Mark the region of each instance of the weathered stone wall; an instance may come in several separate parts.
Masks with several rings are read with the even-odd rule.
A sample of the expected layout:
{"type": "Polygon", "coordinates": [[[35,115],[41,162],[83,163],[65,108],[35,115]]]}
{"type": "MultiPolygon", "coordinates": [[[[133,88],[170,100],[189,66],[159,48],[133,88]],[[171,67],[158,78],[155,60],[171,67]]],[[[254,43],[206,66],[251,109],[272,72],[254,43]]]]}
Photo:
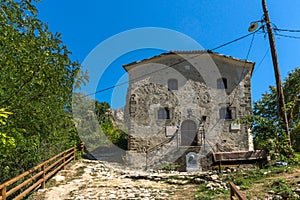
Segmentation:
{"type": "Polygon", "coordinates": [[[142,62],[128,71],[130,83],[127,96],[127,102],[125,110],[125,116],[129,131],[129,150],[135,152],[145,152],[145,150],[158,145],[169,138],[166,132],[166,126],[178,127],[179,141],[181,132],[180,127],[182,122],[186,120],[193,120],[197,126],[198,145],[203,146],[202,151],[243,151],[253,147],[252,141],[249,137],[248,127],[241,125],[232,125],[235,119],[251,114],[251,89],[250,82],[251,72],[248,64],[226,57],[218,56],[213,56],[188,54],[178,55],[165,55],[152,60],[149,62],[142,62]],[[221,107],[230,107],[234,119],[220,119],[219,111],[221,107]],[[170,119],[158,119],[157,113],[159,108],[169,108],[170,119]],[[178,90],[168,90],[168,79],[178,79],[178,90]],[[217,82],[219,78],[227,78],[227,89],[218,89],[217,82]],[[205,121],[203,116],[206,116],[205,121]]]}

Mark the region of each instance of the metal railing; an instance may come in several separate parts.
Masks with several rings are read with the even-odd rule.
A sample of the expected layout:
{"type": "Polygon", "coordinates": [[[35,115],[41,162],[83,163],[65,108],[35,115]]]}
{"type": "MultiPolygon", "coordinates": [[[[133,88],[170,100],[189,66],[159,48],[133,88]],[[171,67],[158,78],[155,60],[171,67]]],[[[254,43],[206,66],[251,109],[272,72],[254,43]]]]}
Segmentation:
{"type": "MultiPolygon", "coordinates": [[[[76,153],[77,145],[71,148],[58,154],[38,165],[25,172],[14,178],[0,185],[0,200],[5,200],[9,197],[18,192],[17,196],[12,197],[17,200],[20,199],[38,187],[44,189],[46,181],[50,178],[61,169],[65,169],[66,164],[67,164],[72,160],[76,160],[76,153]],[[20,181],[17,186],[11,186],[18,181],[20,181]]],[[[82,154],[84,151],[84,145],[82,142],[79,147],[80,147],[82,154]]]]}
{"type": "Polygon", "coordinates": [[[169,138],[166,140],[165,140],[162,142],[148,149],[147,148],[147,153],[149,153],[161,148],[161,147],[170,142],[179,134],[175,134],[170,138],[169,138]]]}
{"type": "MultiPolygon", "coordinates": [[[[161,148],[166,144],[169,143],[177,137],[177,142],[178,140],[178,132],[176,132],[172,137],[167,139],[168,140],[165,140],[162,142],[150,148],[148,148],[145,150],[146,156],[146,170],[148,169],[149,161],[150,161],[149,158],[149,154],[161,148]]],[[[177,149],[178,147],[178,141],[177,143],[177,149]]]]}
{"type": "Polygon", "coordinates": [[[230,187],[230,200],[235,200],[236,198],[236,197],[240,200],[247,200],[247,199],[239,190],[235,185],[235,184],[231,182],[229,183],[230,187]]]}

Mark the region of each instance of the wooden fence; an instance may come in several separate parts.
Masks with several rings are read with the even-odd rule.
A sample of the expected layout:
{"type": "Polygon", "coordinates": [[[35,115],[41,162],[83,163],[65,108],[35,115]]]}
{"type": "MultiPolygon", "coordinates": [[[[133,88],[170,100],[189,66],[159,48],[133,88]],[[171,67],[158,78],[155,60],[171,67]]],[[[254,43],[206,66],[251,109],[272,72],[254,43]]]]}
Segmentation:
{"type": "MultiPolygon", "coordinates": [[[[66,164],[67,164],[72,160],[76,160],[76,153],[77,145],[71,148],[58,154],[51,158],[36,166],[16,177],[0,185],[0,200],[5,200],[17,192],[21,193],[16,195],[15,195],[14,199],[20,199],[38,187],[45,188],[45,182],[61,169],[65,169],[66,164]],[[20,181],[17,186],[12,187],[12,184],[20,181]],[[23,189],[23,191],[19,190],[23,189]]],[[[84,145],[85,144],[81,143],[80,147],[82,154],[84,151],[84,145]]]]}
{"type": "Polygon", "coordinates": [[[230,200],[235,200],[236,198],[236,197],[240,200],[247,200],[246,198],[239,190],[235,185],[235,184],[231,182],[229,183],[230,187],[230,200]]]}

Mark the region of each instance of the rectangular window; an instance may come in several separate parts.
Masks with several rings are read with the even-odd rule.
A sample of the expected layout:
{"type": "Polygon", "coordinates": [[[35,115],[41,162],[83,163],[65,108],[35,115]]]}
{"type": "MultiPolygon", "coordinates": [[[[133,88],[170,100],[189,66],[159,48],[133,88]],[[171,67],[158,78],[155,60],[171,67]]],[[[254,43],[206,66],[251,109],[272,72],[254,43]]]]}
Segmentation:
{"type": "Polygon", "coordinates": [[[222,107],[219,111],[220,120],[221,119],[235,119],[236,117],[235,108],[231,107],[222,107]]]}

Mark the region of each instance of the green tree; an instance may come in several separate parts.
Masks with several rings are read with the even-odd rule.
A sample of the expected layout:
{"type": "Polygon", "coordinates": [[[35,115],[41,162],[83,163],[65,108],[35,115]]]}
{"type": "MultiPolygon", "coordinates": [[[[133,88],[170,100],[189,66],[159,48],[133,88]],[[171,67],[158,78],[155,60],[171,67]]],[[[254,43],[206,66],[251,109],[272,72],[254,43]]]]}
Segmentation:
{"type": "Polygon", "coordinates": [[[300,90],[300,69],[296,68],[295,70],[289,73],[283,84],[283,90],[284,92],[287,110],[286,110],[288,117],[291,134],[291,138],[293,149],[290,149],[288,143],[288,139],[284,130],[281,126],[280,119],[278,115],[278,111],[277,96],[276,88],[272,86],[269,87],[269,91],[262,95],[262,98],[254,103],[253,110],[253,116],[247,117],[241,120],[242,122],[252,124],[253,128],[254,141],[256,149],[263,149],[269,151],[274,159],[284,159],[284,157],[289,157],[293,154],[293,150],[299,150],[300,142],[299,122],[300,124],[300,104],[299,100],[300,90]]]}
{"type": "Polygon", "coordinates": [[[112,124],[111,121],[112,116],[110,110],[110,106],[107,102],[103,102],[95,101],[95,113],[99,122],[100,125],[107,124],[112,124]]]}
{"type": "Polygon", "coordinates": [[[127,149],[127,135],[125,132],[118,128],[111,113],[111,109],[109,104],[106,102],[101,102],[95,101],[95,112],[101,129],[108,139],[111,142],[115,145],[125,150],[127,149]]]}
{"type": "Polygon", "coordinates": [[[294,150],[300,152],[300,68],[296,68],[294,71],[290,72],[284,84],[284,91],[286,99],[287,109],[287,113],[289,121],[289,125],[291,129],[291,140],[294,150]]]}
{"type": "Polygon", "coordinates": [[[37,18],[37,10],[34,5],[39,1],[23,0],[2,0],[0,4],[0,89],[0,108],[5,108],[5,110],[13,113],[6,122],[6,126],[0,126],[1,137],[9,138],[14,141],[15,147],[8,152],[1,152],[0,159],[0,168],[6,170],[0,170],[1,181],[4,181],[28,169],[58,152],[76,144],[78,138],[72,118],[71,102],[72,100],[72,89],[76,75],[79,70],[79,64],[70,60],[69,56],[71,52],[67,48],[60,39],[60,34],[50,32],[46,24],[37,18]]]}
{"type": "MultiPolygon", "coordinates": [[[[15,148],[15,139],[12,137],[11,137],[4,133],[0,132],[0,147],[1,145],[0,151],[0,155],[1,155],[5,156],[8,155],[11,149],[15,148]]],[[[8,116],[12,114],[12,113],[5,111],[5,109],[0,109],[0,126],[2,126],[6,124],[6,120],[8,117],[8,116]]]]}

